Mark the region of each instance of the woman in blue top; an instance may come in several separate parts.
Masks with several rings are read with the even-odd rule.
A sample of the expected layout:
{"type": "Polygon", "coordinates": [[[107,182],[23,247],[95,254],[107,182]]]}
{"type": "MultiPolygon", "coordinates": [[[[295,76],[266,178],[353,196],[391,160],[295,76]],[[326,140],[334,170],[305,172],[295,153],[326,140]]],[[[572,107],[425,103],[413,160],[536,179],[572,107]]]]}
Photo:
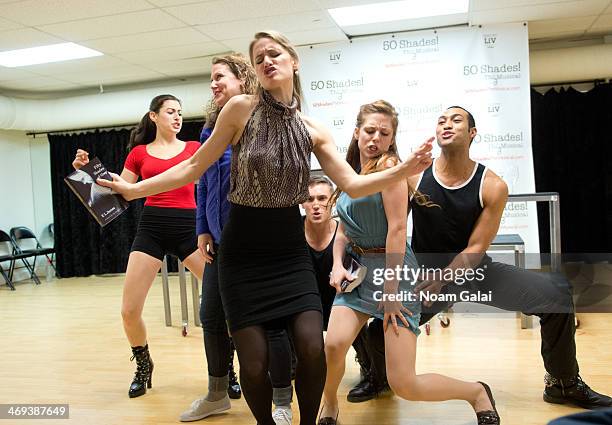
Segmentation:
{"type": "MultiPolygon", "coordinates": [[[[407,242],[407,220],[409,196],[415,196],[419,203],[434,207],[423,195],[416,193],[405,180],[389,186],[381,192],[352,200],[346,193],[336,192],[336,209],[341,222],[334,244],[334,260],[330,282],[337,292],[329,323],[325,344],[327,374],[319,425],[335,425],[339,414],[337,390],[344,373],[346,353],[357,334],[371,316],[384,320],[387,375],[389,385],[397,395],[408,400],[437,401],[456,399],[468,401],[477,413],[479,424],[499,424],[499,419],[495,411],[490,390],[486,384],[465,382],[436,374],[417,375],[415,371],[416,341],[419,330],[420,302],[412,290],[414,281],[404,275],[384,280],[381,272],[397,268],[417,270],[418,264],[407,242]],[[348,294],[341,291],[341,281],[354,279],[343,266],[343,258],[350,254],[367,267],[367,274],[361,285],[348,294]],[[403,297],[402,302],[384,297],[396,294],[403,297]]],[[[399,162],[395,140],[398,124],[397,112],[388,102],[381,100],[361,106],[351,143],[347,153],[347,161],[357,173],[368,174],[392,167],[399,162]]]]}
{"type": "MultiPolygon", "coordinates": [[[[194,401],[188,410],[182,413],[180,417],[181,421],[194,421],[227,410],[231,407],[229,398],[240,398],[241,392],[233,366],[233,345],[229,336],[219,290],[217,251],[220,242],[222,230],[229,217],[230,204],[227,197],[230,187],[231,145],[222,155],[200,178],[197,193],[196,229],[198,237],[198,248],[204,256],[207,264],[204,271],[200,312],[200,316],[203,327],[204,341],[208,370],[208,394],[194,401]]],[[[258,84],[254,70],[246,58],[240,54],[231,54],[212,58],[211,83],[212,98],[206,112],[206,121],[200,137],[201,143],[205,143],[213,131],[217,117],[224,105],[235,95],[256,93],[258,84]]]]}

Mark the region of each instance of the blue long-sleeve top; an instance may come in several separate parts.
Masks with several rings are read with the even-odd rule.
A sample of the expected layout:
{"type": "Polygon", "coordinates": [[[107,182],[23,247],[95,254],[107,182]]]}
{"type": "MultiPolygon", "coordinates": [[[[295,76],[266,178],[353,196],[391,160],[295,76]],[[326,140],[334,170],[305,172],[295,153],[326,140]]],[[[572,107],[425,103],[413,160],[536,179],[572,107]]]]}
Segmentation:
{"type": "MultiPolygon", "coordinates": [[[[231,144],[223,154],[220,159],[213,163],[201,177],[198,185],[197,194],[196,230],[198,235],[208,233],[212,235],[214,242],[219,244],[223,227],[227,221],[229,216],[230,204],[227,198],[229,192],[230,184],[231,144]]],[[[212,133],[212,129],[208,128],[204,128],[201,133],[200,138],[200,143],[205,143],[212,133]]]]}

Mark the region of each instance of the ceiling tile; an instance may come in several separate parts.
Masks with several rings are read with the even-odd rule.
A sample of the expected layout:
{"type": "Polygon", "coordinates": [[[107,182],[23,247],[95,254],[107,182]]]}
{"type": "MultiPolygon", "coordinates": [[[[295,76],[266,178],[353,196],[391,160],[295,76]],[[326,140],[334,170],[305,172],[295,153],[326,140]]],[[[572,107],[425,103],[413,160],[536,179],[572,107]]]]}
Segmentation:
{"type": "Polygon", "coordinates": [[[0,51],[19,49],[61,43],[65,42],[65,40],[31,28],[23,28],[10,31],[7,31],[0,33],[0,51]]]}
{"type": "Polygon", "coordinates": [[[33,65],[24,68],[27,70],[42,75],[61,77],[61,74],[75,72],[95,72],[96,70],[131,65],[119,59],[107,56],[99,56],[97,57],[85,58],[59,62],[43,64],[33,65]]]}
{"type": "Polygon", "coordinates": [[[0,16],[2,16],[29,26],[36,26],[54,23],[71,21],[109,15],[114,15],[141,10],[153,9],[152,5],[144,0],[106,0],[102,1],[98,0],[28,0],[21,1],[17,7],[3,7],[0,16]]]}
{"type": "Polygon", "coordinates": [[[327,13],[323,11],[311,11],[298,14],[285,15],[281,16],[267,17],[220,23],[214,23],[195,27],[216,40],[223,40],[239,38],[250,38],[258,31],[272,29],[284,33],[308,30],[314,35],[319,29],[324,28],[337,27],[327,13]]]}
{"type": "Polygon", "coordinates": [[[222,44],[217,42],[207,42],[203,43],[198,43],[187,45],[146,50],[131,52],[120,53],[113,55],[133,64],[144,64],[154,62],[183,59],[198,58],[227,51],[226,47],[222,44]]]}
{"type": "Polygon", "coordinates": [[[35,78],[20,79],[16,80],[4,81],[0,83],[1,87],[11,90],[22,90],[47,89],[51,90],[60,89],[58,90],[75,88],[74,84],[53,78],[45,77],[33,77],[35,78]]]}
{"type": "Polygon", "coordinates": [[[211,41],[209,37],[190,27],[169,30],[158,31],[100,39],[85,41],[79,43],[107,54],[111,54],[148,49],[159,48],[211,41]]]}
{"type": "Polygon", "coordinates": [[[576,2],[576,0],[497,0],[493,1],[489,0],[471,0],[470,7],[470,11],[473,12],[491,10],[534,6],[538,5],[555,3],[559,5],[559,7],[564,7],[562,3],[569,3],[576,2]]]}
{"type": "Polygon", "coordinates": [[[348,40],[348,38],[341,29],[335,27],[333,28],[328,28],[317,30],[316,32],[304,31],[289,32],[285,34],[294,45],[307,45],[348,40]]]}
{"type": "Polygon", "coordinates": [[[23,25],[11,21],[0,17],[0,31],[5,31],[23,27],[23,25]]]}
{"type": "Polygon", "coordinates": [[[589,32],[612,32],[612,14],[608,14],[606,15],[602,15],[594,22],[592,26],[589,30],[589,32]]]}
{"type": "Polygon", "coordinates": [[[508,22],[514,22],[568,18],[575,17],[599,15],[603,9],[602,0],[583,0],[579,1],[560,2],[553,4],[538,4],[499,9],[480,11],[470,11],[470,21],[471,25],[486,24],[508,22]]]}
{"type": "Polygon", "coordinates": [[[564,33],[578,33],[586,31],[596,19],[598,16],[591,16],[587,17],[577,17],[558,19],[531,21],[528,24],[529,34],[529,38],[538,38],[555,36],[564,33]]]}
{"type": "Polygon", "coordinates": [[[315,10],[321,10],[314,0],[286,0],[281,2],[274,0],[218,0],[204,3],[197,3],[186,5],[166,8],[165,10],[182,20],[190,25],[199,25],[240,20],[244,20],[268,16],[275,16],[315,10]]]}
{"type": "Polygon", "coordinates": [[[0,66],[0,81],[15,80],[27,78],[32,78],[38,76],[38,75],[24,70],[20,68],[9,68],[0,66]]]}
{"type": "Polygon", "coordinates": [[[229,50],[229,51],[242,53],[248,57],[248,51],[249,45],[252,40],[252,36],[247,38],[243,38],[223,40],[222,42],[229,50]]]}
{"type": "Polygon", "coordinates": [[[186,59],[182,59],[170,61],[159,61],[144,65],[147,68],[164,74],[170,76],[184,75],[188,74],[193,75],[210,75],[211,62],[214,55],[209,55],[203,57],[186,59]]]}
{"type": "Polygon", "coordinates": [[[212,1],[210,0],[199,0],[201,1],[195,0],[148,0],[148,1],[156,6],[161,7],[165,7],[196,3],[202,3],[208,1],[212,1]]]}
{"type": "Polygon", "coordinates": [[[138,81],[138,79],[162,79],[166,76],[158,72],[146,69],[142,67],[132,66],[127,66],[119,67],[83,73],[81,72],[75,72],[62,74],[62,80],[80,84],[110,84],[111,82],[124,81],[138,81]]]}
{"type": "Polygon", "coordinates": [[[392,1],[390,0],[319,0],[318,2],[321,8],[324,9],[336,8],[369,4],[385,2],[392,1]]]}
{"type": "Polygon", "coordinates": [[[116,36],[184,27],[184,23],[178,20],[158,9],[151,10],[104,17],[81,20],[68,23],[64,23],[40,26],[39,29],[66,39],[72,41],[88,40],[112,36],[116,36]]]}

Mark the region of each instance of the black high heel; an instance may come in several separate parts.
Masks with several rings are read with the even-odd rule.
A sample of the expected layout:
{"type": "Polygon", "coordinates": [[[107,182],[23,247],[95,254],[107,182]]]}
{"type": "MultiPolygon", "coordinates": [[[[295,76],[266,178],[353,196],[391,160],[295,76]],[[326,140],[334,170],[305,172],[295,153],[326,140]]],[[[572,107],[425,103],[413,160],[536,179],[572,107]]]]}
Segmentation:
{"type": "Polygon", "coordinates": [[[132,347],[133,356],[131,357],[130,361],[136,359],[137,367],[134,378],[130,386],[128,394],[130,398],[138,397],[146,393],[147,388],[152,388],[152,376],[154,365],[148,350],[148,344],[143,347],[142,346],[132,347]]]}
{"type": "Polygon", "coordinates": [[[338,411],[335,418],[329,417],[324,417],[322,418],[320,417],[323,410],[323,408],[322,408],[320,413],[319,414],[319,418],[317,424],[318,425],[337,425],[337,420],[339,413],[339,409],[338,411]]]}
{"type": "Polygon", "coordinates": [[[478,425],[500,425],[500,418],[497,411],[495,401],[493,397],[492,392],[489,386],[485,383],[478,381],[484,388],[491,403],[493,410],[488,410],[484,411],[476,412],[477,420],[478,425]]]}
{"type": "Polygon", "coordinates": [[[230,344],[230,355],[228,371],[228,385],[227,392],[230,399],[241,399],[241,388],[236,374],[234,368],[234,346],[232,341],[230,344]]]}

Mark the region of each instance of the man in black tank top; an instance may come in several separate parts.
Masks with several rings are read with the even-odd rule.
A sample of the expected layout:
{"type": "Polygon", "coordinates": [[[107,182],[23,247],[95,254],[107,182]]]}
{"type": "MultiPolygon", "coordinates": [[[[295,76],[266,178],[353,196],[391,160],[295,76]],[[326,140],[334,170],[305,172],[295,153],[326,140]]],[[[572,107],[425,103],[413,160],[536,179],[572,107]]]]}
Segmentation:
{"type": "MultiPolygon", "coordinates": [[[[473,116],[462,107],[450,107],[439,117],[436,131],[437,141],[442,153],[421,176],[410,179],[410,185],[429,198],[432,204],[420,205],[413,196],[410,203],[414,224],[412,247],[421,266],[445,272],[436,274],[435,280],[424,281],[417,289],[421,296],[441,293],[458,295],[466,290],[468,295],[491,294],[490,298],[474,299],[469,300],[507,310],[540,316],[542,344],[541,351],[546,371],[543,400],[553,403],[570,403],[589,409],[612,406],[612,399],[589,388],[580,378],[576,355],[574,310],[568,282],[559,276],[536,273],[501,263],[494,262],[485,253],[498,232],[508,193],[507,184],[494,173],[469,158],[469,147],[477,132],[473,116]],[[444,278],[462,270],[480,271],[468,282],[444,278]]],[[[425,323],[438,313],[453,304],[446,302],[424,302],[421,323],[425,323]]]]}

